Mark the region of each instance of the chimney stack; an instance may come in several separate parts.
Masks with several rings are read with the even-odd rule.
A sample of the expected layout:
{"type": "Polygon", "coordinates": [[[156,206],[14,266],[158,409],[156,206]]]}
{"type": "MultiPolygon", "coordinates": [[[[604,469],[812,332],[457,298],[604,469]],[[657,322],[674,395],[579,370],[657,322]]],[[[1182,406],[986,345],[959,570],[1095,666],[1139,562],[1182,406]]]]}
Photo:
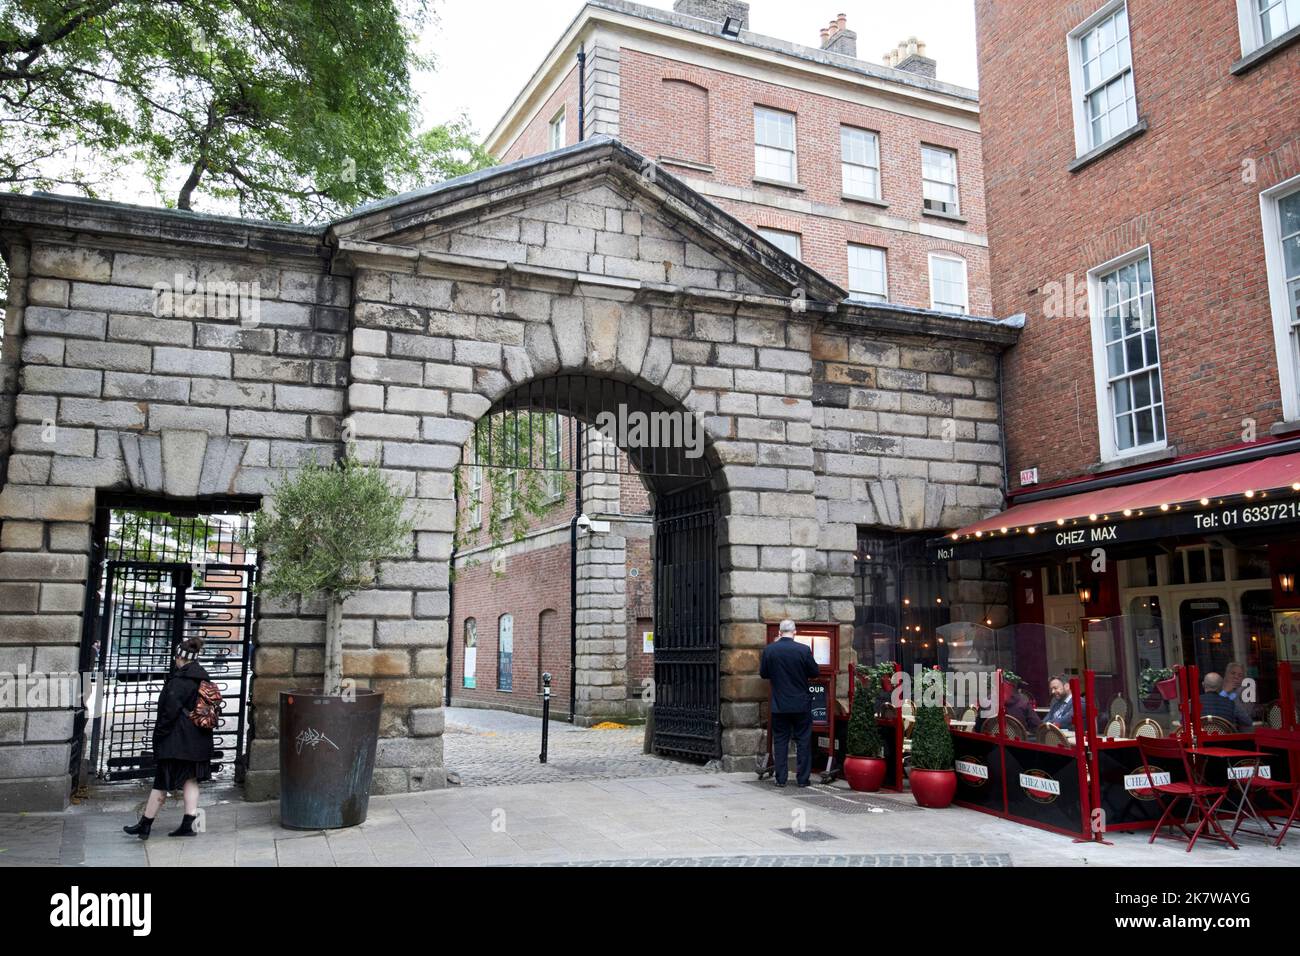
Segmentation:
{"type": "Polygon", "coordinates": [[[745,2],[732,2],[732,0],[675,0],[673,7],[674,12],[722,24],[729,16],[739,21],[742,29],[747,30],[749,26],[749,4],[745,2]]]}
{"type": "Polygon", "coordinates": [[[932,79],[936,78],[937,62],[925,55],[926,45],[914,36],[900,42],[896,49],[885,52],[883,59],[885,65],[894,68],[932,79]]]}
{"type": "Polygon", "coordinates": [[[856,41],[857,37],[855,32],[847,29],[847,22],[846,15],[841,13],[825,27],[820,30],[821,42],[821,49],[830,52],[853,58],[857,57],[856,41]]]}

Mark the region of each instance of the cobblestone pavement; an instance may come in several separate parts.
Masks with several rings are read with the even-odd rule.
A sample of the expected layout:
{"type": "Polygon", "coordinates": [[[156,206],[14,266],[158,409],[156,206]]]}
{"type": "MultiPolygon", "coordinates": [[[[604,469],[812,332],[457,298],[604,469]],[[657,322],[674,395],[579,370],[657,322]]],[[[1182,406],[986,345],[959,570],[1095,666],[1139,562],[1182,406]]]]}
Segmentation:
{"type": "Polygon", "coordinates": [[[544,765],[539,761],[542,721],[536,717],[475,708],[447,707],[444,737],[444,762],[449,771],[458,774],[462,786],[476,787],[515,784],[567,782],[700,773],[704,769],[698,764],[667,759],[643,753],[644,725],[636,725],[621,729],[591,729],[552,720],[549,727],[548,760],[544,765]]]}
{"type": "Polygon", "coordinates": [[[0,815],[0,867],[22,865],[179,866],[521,865],[664,866],[1097,866],[1300,866],[1300,835],[1277,851],[1259,839],[1246,838],[1239,852],[1214,844],[1199,844],[1191,855],[1169,840],[1148,846],[1146,834],[1112,834],[1113,845],[1075,844],[1071,839],[962,809],[920,810],[907,794],[854,794],[841,783],[799,790],[756,783],[754,775],[695,772],[611,780],[455,787],[423,793],[373,797],[365,825],[337,831],[288,831],[278,825],[278,803],[240,803],[230,791],[203,789],[204,832],[195,840],[169,840],[165,834],[180,818],[176,803],[165,806],[147,844],[120,833],[133,820],[143,792],[137,788],[93,792],[87,802],[59,814],[0,815]]]}

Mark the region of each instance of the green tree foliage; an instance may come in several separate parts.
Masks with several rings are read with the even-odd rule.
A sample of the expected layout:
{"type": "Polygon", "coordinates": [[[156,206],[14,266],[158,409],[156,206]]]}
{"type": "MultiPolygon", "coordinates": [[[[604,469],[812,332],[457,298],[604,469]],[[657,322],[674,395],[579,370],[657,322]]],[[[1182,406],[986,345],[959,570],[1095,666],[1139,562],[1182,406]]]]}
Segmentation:
{"type": "Polygon", "coordinates": [[[921,702],[932,698],[939,692],[926,690],[936,681],[943,682],[943,673],[936,671],[922,671],[921,687],[916,689],[917,710],[912,738],[911,767],[920,770],[952,770],[955,762],[954,748],[950,730],[942,706],[926,705],[921,702]]]}
{"type": "Polygon", "coordinates": [[[485,417],[476,424],[469,451],[473,464],[462,465],[457,472],[457,497],[463,506],[458,510],[456,542],[458,548],[471,547],[484,543],[495,549],[507,541],[520,541],[535,523],[557,510],[572,484],[564,470],[564,448],[570,434],[562,417],[536,412],[510,412],[485,417]],[[483,480],[480,490],[469,477],[476,466],[482,468],[483,480]],[[486,507],[485,519],[475,524],[465,516],[486,507]]]}
{"type": "Polygon", "coordinates": [[[266,560],[257,591],[271,597],[324,595],[328,598],[325,659],[325,693],[338,694],[341,682],[342,632],[342,603],[348,596],[374,585],[378,561],[410,554],[413,523],[404,516],[404,497],[391,487],[376,464],[362,464],[350,456],[328,467],[310,463],[296,472],[283,475],[271,493],[274,511],[264,508],[255,515],[252,532],[246,537],[245,546],[258,550],[266,560]]]}
{"type": "Polygon", "coordinates": [[[847,731],[847,756],[877,758],[883,755],[883,744],[875,718],[874,696],[878,685],[870,669],[858,666],[855,678],[855,688],[847,731]]]}
{"type": "Polygon", "coordinates": [[[241,215],[279,220],[317,220],[402,189],[476,169],[489,163],[463,119],[422,132],[411,76],[431,63],[415,54],[413,41],[430,21],[427,0],[12,0],[0,5],[0,183],[14,189],[69,187],[93,196],[112,187],[122,163],[138,163],[171,205],[190,210],[202,196],[235,207],[241,215]]]}

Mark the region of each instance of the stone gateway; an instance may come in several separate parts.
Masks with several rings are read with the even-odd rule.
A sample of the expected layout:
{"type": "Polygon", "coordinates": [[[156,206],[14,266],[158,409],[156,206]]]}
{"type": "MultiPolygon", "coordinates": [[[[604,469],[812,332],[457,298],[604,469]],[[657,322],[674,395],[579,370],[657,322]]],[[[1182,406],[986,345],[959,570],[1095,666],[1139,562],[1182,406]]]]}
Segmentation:
{"type": "MultiPolygon", "coordinates": [[[[699,419],[718,514],[719,740],[724,768],[747,769],[760,739],[758,659],[769,620],[837,621],[845,660],[853,637],[855,552],[861,527],[936,533],[976,520],[1003,503],[998,357],[1018,336],[1017,324],[847,300],[845,291],[777,249],[640,155],[605,137],[370,205],[327,226],[280,225],[44,195],[0,197],[0,235],[11,276],[0,382],[0,673],[76,674],[98,600],[93,517],[105,495],[128,494],[191,506],[206,500],[265,496],[284,468],[337,458],[347,446],[382,465],[416,522],[408,553],[379,567],[378,588],[356,596],[347,608],[345,674],[386,693],[374,789],[387,793],[443,787],[442,719],[456,502],[454,474],[475,422],[519,386],[563,376],[626,383],[671,412],[699,419]]],[[[262,601],[256,630],[246,797],[265,800],[277,793],[277,693],[319,680],[324,610],[315,601],[262,601]]],[[[0,811],[65,807],[83,722],[67,705],[0,711],[0,811]]],[[[957,613],[981,620],[1006,604],[1005,586],[965,561],[948,567],[957,613]]],[[[601,685],[579,680],[580,705],[599,712],[601,685]]]]}

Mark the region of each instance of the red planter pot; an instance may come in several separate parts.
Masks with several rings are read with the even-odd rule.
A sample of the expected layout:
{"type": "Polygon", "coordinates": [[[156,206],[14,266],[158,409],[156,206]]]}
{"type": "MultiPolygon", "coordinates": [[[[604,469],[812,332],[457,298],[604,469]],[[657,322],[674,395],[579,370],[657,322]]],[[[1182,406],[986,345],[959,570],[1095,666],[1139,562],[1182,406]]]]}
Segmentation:
{"type": "Polygon", "coordinates": [[[843,770],[845,779],[849,784],[852,790],[862,792],[874,792],[879,790],[883,782],[887,769],[887,764],[885,759],[850,756],[845,758],[843,770]]]}
{"type": "Polygon", "coordinates": [[[938,809],[945,808],[951,804],[956,794],[957,780],[955,770],[919,770],[915,768],[910,771],[909,780],[914,798],[919,806],[938,809]]]}
{"type": "Polygon", "coordinates": [[[1177,677],[1172,677],[1163,681],[1157,682],[1155,685],[1162,699],[1169,701],[1177,699],[1178,693],[1178,682],[1177,677]]]}

